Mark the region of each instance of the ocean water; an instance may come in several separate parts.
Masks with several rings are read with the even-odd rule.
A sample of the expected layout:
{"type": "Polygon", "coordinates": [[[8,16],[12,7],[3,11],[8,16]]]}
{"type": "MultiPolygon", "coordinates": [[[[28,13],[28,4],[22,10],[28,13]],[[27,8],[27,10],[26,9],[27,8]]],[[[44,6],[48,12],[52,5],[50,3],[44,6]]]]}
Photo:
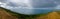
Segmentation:
{"type": "Polygon", "coordinates": [[[49,14],[48,13],[53,11],[55,9],[9,9],[12,11],[16,12],[20,14],[32,15],[37,14],[43,14],[41,13],[45,14],[49,14]]]}
{"type": "Polygon", "coordinates": [[[34,12],[32,13],[37,14],[48,14],[50,12],[54,11],[54,9],[34,9],[34,12]]]}

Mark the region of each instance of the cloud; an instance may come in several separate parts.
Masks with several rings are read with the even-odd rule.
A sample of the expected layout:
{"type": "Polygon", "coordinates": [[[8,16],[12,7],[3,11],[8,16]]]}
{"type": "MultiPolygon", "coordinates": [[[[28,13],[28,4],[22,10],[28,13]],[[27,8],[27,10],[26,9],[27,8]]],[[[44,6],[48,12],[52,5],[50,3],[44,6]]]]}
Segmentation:
{"type": "Polygon", "coordinates": [[[37,8],[52,8],[56,6],[56,5],[53,0],[33,0],[32,3],[32,7],[37,8]]]}
{"type": "MultiPolygon", "coordinates": [[[[30,6],[32,5],[29,5],[29,3],[27,4],[27,3],[21,3],[21,4],[20,3],[14,3],[14,2],[17,2],[13,0],[13,1],[11,1],[12,2],[8,1],[8,2],[5,2],[3,1],[0,4],[2,3],[2,5],[0,5],[1,7],[14,11],[14,12],[17,12],[21,14],[33,14],[33,10],[30,9],[27,9],[27,8],[31,8],[30,6]],[[21,7],[21,8],[18,8],[18,7],[21,7]],[[24,8],[26,6],[26,8],[24,8]],[[7,4],[5,5],[5,4],[7,4]],[[14,2],[13,1],[14,1],[14,2]],[[10,2],[10,3],[9,3],[10,2]],[[16,8],[17,7],[17,8],[16,8]]],[[[26,0],[27,1],[27,0],[26,0]]]]}
{"type": "MultiPolygon", "coordinates": [[[[0,6],[11,10],[22,14],[34,14],[35,9],[34,11],[35,8],[38,9],[36,8],[40,9],[44,9],[45,10],[46,9],[50,9],[56,7],[56,8],[60,8],[59,4],[58,6],[51,0],[29,0],[31,1],[27,0],[9,0],[5,1],[7,0],[4,1],[2,0],[2,3],[5,3],[2,5],[0,5],[0,6]],[[19,8],[20,7],[22,8],[19,8]],[[26,8],[25,9],[25,7],[26,7],[26,8]],[[49,8],[49,7],[50,7],[51,8],[49,8]],[[29,8],[30,8],[30,9],[29,10],[29,8]]],[[[0,3],[1,4],[1,1],[0,3]]]]}

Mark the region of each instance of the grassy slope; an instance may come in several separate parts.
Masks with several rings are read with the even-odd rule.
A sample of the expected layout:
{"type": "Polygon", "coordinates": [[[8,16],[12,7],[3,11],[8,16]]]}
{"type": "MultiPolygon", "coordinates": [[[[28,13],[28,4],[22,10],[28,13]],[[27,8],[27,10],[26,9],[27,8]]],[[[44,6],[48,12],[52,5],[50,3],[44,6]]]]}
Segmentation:
{"type": "Polygon", "coordinates": [[[17,16],[13,16],[8,13],[10,12],[6,12],[3,8],[0,8],[0,19],[17,19],[15,17],[17,16]]]}

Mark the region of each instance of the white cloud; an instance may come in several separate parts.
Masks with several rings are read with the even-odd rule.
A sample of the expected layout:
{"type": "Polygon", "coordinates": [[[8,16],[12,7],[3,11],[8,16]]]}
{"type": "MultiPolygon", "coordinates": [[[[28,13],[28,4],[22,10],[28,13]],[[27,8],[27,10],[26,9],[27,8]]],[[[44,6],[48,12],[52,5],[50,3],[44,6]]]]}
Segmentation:
{"type": "MultiPolygon", "coordinates": [[[[32,12],[33,10],[27,9],[27,8],[31,8],[31,5],[27,2],[27,0],[26,0],[26,2],[24,2],[25,3],[19,4],[18,2],[21,0],[10,0],[10,1],[7,1],[13,3],[16,2],[16,4],[13,4],[14,6],[7,5],[8,3],[2,3],[1,7],[6,8],[6,9],[9,9],[16,12],[21,13],[21,14],[32,14],[32,12]],[[18,6],[17,5],[20,5],[21,6],[21,8],[18,8],[18,6]],[[26,8],[24,6],[28,6],[26,8]],[[17,6],[17,8],[15,6],[17,6]],[[17,4],[17,5],[16,5],[17,4]],[[24,8],[23,7],[24,7],[24,8]],[[31,12],[31,13],[30,13],[31,12]]],[[[1,4],[1,3],[0,3],[1,4]]]]}

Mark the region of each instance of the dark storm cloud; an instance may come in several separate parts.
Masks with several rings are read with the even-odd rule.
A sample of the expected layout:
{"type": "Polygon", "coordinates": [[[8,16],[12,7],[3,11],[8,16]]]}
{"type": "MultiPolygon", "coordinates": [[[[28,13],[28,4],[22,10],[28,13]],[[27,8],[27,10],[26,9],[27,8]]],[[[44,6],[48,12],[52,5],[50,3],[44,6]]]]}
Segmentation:
{"type": "Polygon", "coordinates": [[[50,8],[56,7],[56,5],[53,0],[33,0],[32,4],[33,2],[32,6],[33,5],[34,8],[47,8],[52,7],[50,8]]]}

